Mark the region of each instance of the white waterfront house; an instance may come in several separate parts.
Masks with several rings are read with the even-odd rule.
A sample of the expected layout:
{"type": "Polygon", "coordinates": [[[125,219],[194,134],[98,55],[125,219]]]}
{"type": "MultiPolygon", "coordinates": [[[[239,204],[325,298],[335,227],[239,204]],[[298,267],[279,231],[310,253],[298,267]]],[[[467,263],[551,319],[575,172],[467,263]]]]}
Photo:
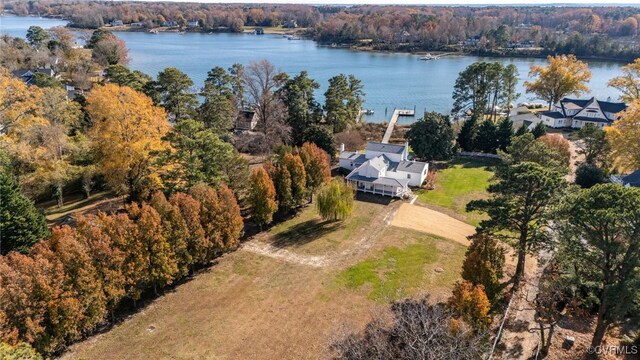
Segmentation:
{"type": "Polygon", "coordinates": [[[350,171],[346,178],[347,182],[359,191],[401,198],[411,196],[410,186],[415,187],[421,186],[425,180],[428,172],[428,163],[409,160],[408,144],[393,144],[374,142],[368,142],[365,153],[343,151],[345,146],[341,145],[339,163],[340,167],[350,171]]]}
{"type": "Polygon", "coordinates": [[[612,124],[617,118],[627,107],[626,103],[605,101],[600,101],[593,97],[590,99],[574,99],[564,98],[549,111],[539,113],[541,119],[546,126],[553,128],[569,128],[580,129],[589,123],[601,129],[612,124]]]}

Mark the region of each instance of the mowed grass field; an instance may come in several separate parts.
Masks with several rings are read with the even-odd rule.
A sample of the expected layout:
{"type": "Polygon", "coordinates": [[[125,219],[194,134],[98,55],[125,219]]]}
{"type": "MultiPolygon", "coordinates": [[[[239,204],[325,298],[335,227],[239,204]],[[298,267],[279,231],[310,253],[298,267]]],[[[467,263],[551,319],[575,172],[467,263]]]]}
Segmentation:
{"type": "Polygon", "coordinates": [[[489,159],[459,158],[449,162],[450,167],[438,171],[434,190],[420,190],[417,192],[419,201],[424,204],[437,210],[457,218],[472,225],[477,226],[482,219],[482,215],[474,212],[470,213],[466,212],[466,204],[472,200],[486,197],[487,193],[486,189],[493,177],[496,160],[489,159]]]}
{"type": "Polygon", "coordinates": [[[307,207],[296,217],[280,224],[249,241],[240,249],[219,258],[216,264],[158,299],[109,331],[72,346],[62,359],[325,359],[330,356],[329,343],[344,325],[357,329],[362,328],[371,318],[372,314],[382,311],[390,300],[429,294],[436,300],[443,300],[449,295],[452,284],[458,279],[465,248],[462,244],[421,233],[388,225],[399,205],[398,201],[387,205],[369,201],[357,201],[353,216],[342,223],[328,224],[318,218],[313,207],[307,207]],[[311,266],[303,262],[305,258],[324,259],[311,266]],[[249,245],[258,245],[263,252],[252,251],[249,245]]]}

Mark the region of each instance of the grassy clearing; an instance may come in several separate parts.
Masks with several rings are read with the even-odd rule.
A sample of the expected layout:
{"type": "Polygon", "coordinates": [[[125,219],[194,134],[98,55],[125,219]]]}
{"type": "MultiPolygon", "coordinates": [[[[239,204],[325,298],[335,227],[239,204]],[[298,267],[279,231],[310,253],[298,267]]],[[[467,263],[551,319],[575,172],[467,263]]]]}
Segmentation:
{"type": "Polygon", "coordinates": [[[448,289],[459,278],[459,269],[463,260],[466,247],[448,240],[437,238],[418,232],[394,227],[386,230],[383,235],[391,243],[396,243],[401,246],[391,246],[384,248],[381,252],[350,267],[340,273],[338,277],[340,283],[350,289],[358,289],[363,288],[369,299],[377,301],[388,301],[414,295],[425,290],[430,292],[448,289]],[[442,273],[435,272],[435,268],[442,268],[442,273]]]}
{"type": "Polygon", "coordinates": [[[324,267],[312,267],[250,252],[242,249],[222,256],[214,266],[172,290],[112,329],[73,346],[62,359],[273,359],[326,359],[331,357],[329,346],[330,340],[344,324],[356,328],[364,326],[375,312],[388,300],[427,293],[440,300],[449,295],[451,285],[458,279],[465,247],[454,242],[430,236],[420,232],[389,226],[381,220],[399,204],[384,205],[370,201],[357,201],[353,216],[339,225],[329,228],[317,216],[313,207],[306,208],[295,217],[276,226],[255,241],[280,242],[291,253],[327,256],[339,260],[324,267]],[[445,270],[441,274],[434,271],[438,266],[445,270]],[[324,229],[314,236],[317,227],[324,229]]]}
{"type": "Polygon", "coordinates": [[[96,193],[89,198],[85,198],[80,194],[75,194],[64,198],[64,204],[62,207],[58,207],[56,200],[53,200],[38,204],[38,207],[44,210],[47,221],[51,223],[55,222],[65,216],[74,213],[86,213],[98,208],[106,203],[111,201],[116,202],[120,201],[122,199],[115,198],[113,194],[107,191],[96,193]]]}
{"type": "Polygon", "coordinates": [[[328,222],[321,219],[318,215],[314,205],[307,206],[295,217],[273,227],[268,233],[272,238],[273,244],[279,247],[285,247],[303,254],[313,254],[331,251],[337,251],[349,245],[349,240],[357,236],[358,231],[368,224],[378,213],[384,209],[383,205],[369,202],[355,201],[352,217],[340,222],[328,222]]]}
{"type": "Polygon", "coordinates": [[[482,219],[482,215],[475,213],[468,213],[465,209],[467,203],[471,200],[486,197],[487,193],[486,189],[494,173],[495,160],[490,160],[463,158],[452,160],[448,168],[438,171],[436,183],[434,190],[418,190],[419,201],[436,209],[455,216],[472,225],[477,226],[482,219]]]}

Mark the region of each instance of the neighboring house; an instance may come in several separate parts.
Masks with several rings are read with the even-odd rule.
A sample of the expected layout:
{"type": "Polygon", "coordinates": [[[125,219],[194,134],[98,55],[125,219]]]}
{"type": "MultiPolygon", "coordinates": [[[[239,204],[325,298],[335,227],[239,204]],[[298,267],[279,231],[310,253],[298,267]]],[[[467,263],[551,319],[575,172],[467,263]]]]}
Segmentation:
{"type": "Polygon", "coordinates": [[[253,131],[258,123],[258,117],[256,113],[252,111],[241,111],[236,118],[234,124],[234,131],[253,131]]]}
{"type": "Polygon", "coordinates": [[[339,163],[340,167],[351,171],[345,179],[358,191],[402,198],[412,195],[409,186],[416,187],[421,186],[426,178],[428,170],[428,163],[408,160],[408,143],[403,145],[373,142],[368,142],[365,153],[351,152],[344,151],[344,145],[341,145],[339,163]]]}
{"type": "Polygon", "coordinates": [[[111,26],[121,26],[123,25],[123,21],[121,20],[114,20],[110,22],[111,26]]]}
{"type": "Polygon", "coordinates": [[[282,27],[287,28],[297,28],[298,26],[297,21],[292,19],[290,20],[285,21],[282,27]]]}
{"type": "Polygon", "coordinates": [[[262,27],[258,27],[254,29],[254,34],[257,35],[263,35],[264,33],[264,29],[262,27]]]}
{"type": "Polygon", "coordinates": [[[30,85],[33,83],[34,77],[36,73],[42,73],[52,77],[59,78],[52,69],[48,68],[39,68],[37,69],[30,69],[16,70],[12,72],[12,75],[19,78],[27,84],[30,85]]]}
{"type": "Polygon", "coordinates": [[[636,170],[636,171],[630,174],[626,175],[613,175],[609,178],[612,182],[626,187],[640,187],[640,170],[636,170]]]}
{"type": "Polygon", "coordinates": [[[169,21],[165,21],[161,22],[161,26],[164,27],[177,27],[178,25],[176,21],[171,20],[169,21]]]}
{"type": "Polygon", "coordinates": [[[192,28],[199,27],[199,23],[196,19],[195,21],[188,21],[187,23],[187,27],[192,28]]]}
{"type": "Polygon", "coordinates": [[[619,102],[600,101],[593,97],[590,99],[574,99],[564,98],[550,111],[545,111],[540,113],[540,117],[544,124],[552,128],[570,128],[579,129],[588,124],[592,124],[601,129],[612,124],[623,111],[627,108],[626,104],[619,102]]]}
{"type": "Polygon", "coordinates": [[[144,27],[145,25],[145,23],[143,22],[134,22],[129,25],[132,27],[144,27]]]}

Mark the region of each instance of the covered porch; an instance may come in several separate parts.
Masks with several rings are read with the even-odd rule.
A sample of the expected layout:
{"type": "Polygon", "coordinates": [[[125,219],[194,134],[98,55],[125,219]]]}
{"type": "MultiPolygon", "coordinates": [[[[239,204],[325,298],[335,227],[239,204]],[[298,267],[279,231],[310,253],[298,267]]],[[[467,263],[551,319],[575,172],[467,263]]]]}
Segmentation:
{"type": "Polygon", "coordinates": [[[402,188],[386,185],[374,184],[374,183],[357,180],[355,181],[348,181],[348,183],[352,185],[354,189],[358,191],[386,196],[397,197],[402,198],[402,188]]]}

